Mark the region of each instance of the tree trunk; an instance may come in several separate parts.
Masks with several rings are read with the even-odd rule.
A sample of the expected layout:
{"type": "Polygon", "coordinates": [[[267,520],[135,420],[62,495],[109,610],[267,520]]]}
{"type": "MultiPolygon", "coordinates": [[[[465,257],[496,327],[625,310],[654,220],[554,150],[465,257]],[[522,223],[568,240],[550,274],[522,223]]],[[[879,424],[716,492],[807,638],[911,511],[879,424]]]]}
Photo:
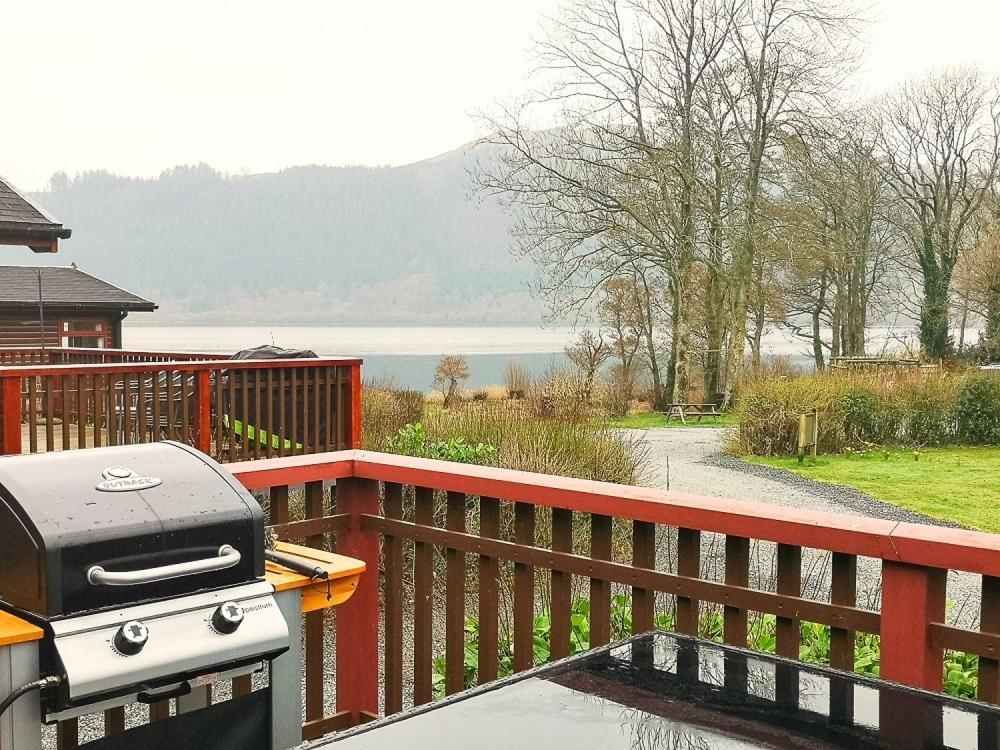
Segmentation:
{"type": "Polygon", "coordinates": [[[949,274],[938,267],[925,267],[923,284],[924,300],[920,318],[919,338],[922,350],[926,356],[934,360],[944,359],[948,355],[950,347],[949,334],[949,298],[948,291],[950,284],[949,274]]]}

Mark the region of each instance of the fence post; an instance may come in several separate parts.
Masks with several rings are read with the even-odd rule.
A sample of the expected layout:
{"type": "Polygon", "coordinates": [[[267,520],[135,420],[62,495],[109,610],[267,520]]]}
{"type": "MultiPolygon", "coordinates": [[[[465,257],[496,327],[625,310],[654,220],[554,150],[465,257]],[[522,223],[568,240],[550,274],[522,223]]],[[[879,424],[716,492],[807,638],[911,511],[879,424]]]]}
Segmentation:
{"type": "Polygon", "coordinates": [[[361,363],[351,365],[350,392],[351,424],[351,434],[349,442],[350,448],[357,449],[361,447],[362,427],[362,396],[361,363]]]}
{"type": "Polygon", "coordinates": [[[380,515],[379,482],[354,478],[337,479],[336,494],[336,513],[351,516],[348,527],[336,535],[337,552],[364,561],[367,567],[352,597],[336,609],[336,691],[337,713],[349,711],[354,725],[379,712],[379,595],[380,541],[377,535],[364,532],[361,528],[361,514],[380,515]]]}
{"type": "Polygon", "coordinates": [[[946,602],[946,570],[895,562],[886,560],[882,567],[882,603],[880,641],[881,658],[880,678],[936,692],[941,690],[943,679],[943,650],[932,647],[929,626],[935,622],[944,622],[946,602]]]}
{"type": "Polygon", "coordinates": [[[196,448],[206,454],[211,454],[211,441],[212,437],[210,371],[203,370],[196,373],[196,406],[197,410],[196,435],[196,448]]]}
{"type": "Polygon", "coordinates": [[[22,453],[22,440],[21,427],[22,413],[21,390],[21,377],[17,375],[9,375],[0,379],[0,419],[2,419],[2,455],[14,455],[22,453]]]}

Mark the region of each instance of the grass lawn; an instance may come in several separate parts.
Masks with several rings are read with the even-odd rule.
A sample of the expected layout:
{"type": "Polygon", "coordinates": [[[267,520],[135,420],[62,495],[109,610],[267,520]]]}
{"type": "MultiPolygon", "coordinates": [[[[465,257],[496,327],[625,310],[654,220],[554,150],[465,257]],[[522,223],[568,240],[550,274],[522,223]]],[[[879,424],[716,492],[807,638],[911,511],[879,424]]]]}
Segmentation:
{"type": "Polygon", "coordinates": [[[923,450],[915,462],[913,451],[905,449],[888,450],[888,459],[885,452],[877,451],[865,454],[820,456],[814,464],[808,458],[800,467],[795,458],[747,457],[748,461],[788,470],[816,480],[849,486],[883,501],[936,518],[985,531],[1000,533],[1000,447],[949,447],[923,450]]]}
{"type": "Polygon", "coordinates": [[[656,428],[713,427],[733,427],[737,424],[735,420],[729,413],[725,413],[720,417],[716,418],[706,417],[699,422],[689,418],[686,424],[682,424],[678,418],[674,417],[668,421],[664,414],[653,412],[635,412],[622,419],[607,421],[606,426],[614,428],[641,429],[656,428]]]}

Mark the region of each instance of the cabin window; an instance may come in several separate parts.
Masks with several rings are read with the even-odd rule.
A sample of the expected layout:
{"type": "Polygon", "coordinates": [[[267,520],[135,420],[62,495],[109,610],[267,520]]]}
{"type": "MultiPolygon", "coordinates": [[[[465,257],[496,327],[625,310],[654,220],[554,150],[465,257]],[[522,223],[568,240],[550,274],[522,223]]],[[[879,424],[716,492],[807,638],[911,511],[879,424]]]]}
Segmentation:
{"type": "Polygon", "coordinates": [[[72,320],[62,322],[62,346],[69,347],[94,348],[105,348],[107,328],[104,320],[72,320]]]}

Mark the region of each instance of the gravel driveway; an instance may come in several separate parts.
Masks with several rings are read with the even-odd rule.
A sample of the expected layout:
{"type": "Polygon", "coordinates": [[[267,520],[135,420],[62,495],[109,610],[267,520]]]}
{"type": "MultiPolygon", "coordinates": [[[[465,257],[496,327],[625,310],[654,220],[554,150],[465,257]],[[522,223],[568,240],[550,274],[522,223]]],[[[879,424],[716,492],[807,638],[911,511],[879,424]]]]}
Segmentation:
{"type": "MultiPolygon", "coordinates": [[[[654,486],[690,493],[890,520],[938,525],[951,525],[874,499],[851,488],[819,482],[784,471],[748,463],[723,454],[724,429],[708,427],[631,430],[631,436],[641,438],[647,444],[655,472],[654,486]]],[[[948,578],[949,620],[967,627],[978,626],[980,586],[980,576],[952,572],[948,578]]],[[[875,606],[879,594],[879,564],[874,559],[858,558],[858,597],[860,606],[875,606]]],[[[804,587],[811,584],[814,593],[823,596],[829,587],[829,568],[822,553],[803,550],[804,587]],[[816,580],[808,581],[810,575],[816,580]]],[[[756,580],[751,584],[769,588],[768,578],[773,576],[774,545],[762,544],[757,551],[756,580]]],[[[721,568],[719,545],[708,546],[703,563],[703,574],[721,568]]]]}

